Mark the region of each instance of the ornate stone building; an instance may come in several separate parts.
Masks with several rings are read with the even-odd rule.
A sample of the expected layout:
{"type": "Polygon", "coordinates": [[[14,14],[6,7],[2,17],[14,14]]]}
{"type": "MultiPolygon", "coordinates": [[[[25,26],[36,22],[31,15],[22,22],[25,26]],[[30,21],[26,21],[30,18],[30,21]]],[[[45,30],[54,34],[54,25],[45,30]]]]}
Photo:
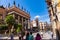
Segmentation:
{"type": "Polygon", "coordinates": [[[30,26],[32,30],[36,31],[40,31],[39,28],[39,23],[38,19],[33,20],[31,22],[31,26],[30,26]]]}
{"type": "Polygon", "coordinates": [[[40,31],[46,31],[48,26],[48,23],[46,22],[39,22],[39,25],[40,31]]]}
{"type": "Polygon", "coordinates": [[[58,29],[59,31],[60,27],[60,0],[46,0],[48,6],[48,10],[51,23],[51,25],[53,29],[53,33],[56,34],[56,31],[54,30],[58,29]]]}
{"type": "Polygon", "coordinates": [[[22,25],[22,27],[26,28],[24,29],[28,29],[29,26],[30,28],[30,14],[29,14],[26,12],[22,10],[18,7],[17,8],[14,2],[14,5],[11,7],[5,8],[2,6],[0,6],[0,24],[3,24],[4,22],[5,17],[10,14],[13,15],[13,16],[15,19],[17,23],[21,23],[22,25]]]}
{"type": "Polygon", "coordinates": [[[3,23],[4,23],[4,21],[6,14],[6,9],[2,6],[0,6],[0,24],[3,23]]]}

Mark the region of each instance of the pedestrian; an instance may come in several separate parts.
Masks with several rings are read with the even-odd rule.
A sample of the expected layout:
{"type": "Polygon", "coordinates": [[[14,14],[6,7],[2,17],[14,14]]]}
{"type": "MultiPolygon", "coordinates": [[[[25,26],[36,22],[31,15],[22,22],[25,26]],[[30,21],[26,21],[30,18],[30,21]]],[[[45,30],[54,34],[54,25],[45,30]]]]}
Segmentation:
{"type": "Polygon", "coordinates": [[[21,33],[19,36],[19,40],[22,40],[21,33]]]}
{"type": "Polygon", "coordinates": [[[53,33],[50,35],[52,36],[52,40],[53,40],[53,33]]]}
{"type": "Polygon", "coordinates": [[[13,35],[13,33],[11,33],[11,40],[14,40],[13,35]]]}
{"type": "Polygon", "coordinates": [[[26,40],[26,35],[24,35],[23,38],[23,40],[26,40]]]}
{"type": "Polygon", "coordinates": [[[58,30],[56,28],[56,36],[57,36],[56,40],[60,40],[60,35],[58,30]]]}
{"type": "Polygon", "coordinates": [[[29,31],[26,36],[26,40],[29,40],[29,31]]]}
{"type": "Polygon", "coordinates": [[[25,35],[23,36],[23,40],[26,40],[27,31],[25,31],[25,35]]]}
{"type": "Polygon", "coordinates": [[[34,38],[32,34],[32,32],[30,32],[29,39],[30,40],[34,40],[34,38]]]}
{"type": "Polygon", "coordinates": [[[41,34],[37,33],[35,40],[42,40],[40,35],[41,34]]]}

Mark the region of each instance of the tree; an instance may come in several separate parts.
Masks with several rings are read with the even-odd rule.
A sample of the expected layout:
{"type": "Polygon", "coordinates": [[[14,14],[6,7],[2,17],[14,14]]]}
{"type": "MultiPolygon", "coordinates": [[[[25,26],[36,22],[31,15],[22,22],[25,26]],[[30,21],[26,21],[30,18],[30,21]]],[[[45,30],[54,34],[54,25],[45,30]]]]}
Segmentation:
{"type": "Polygon", "coordinates": [[[6,23],[10,25],[13,25],[15,23],[15,19],[14,19],[13,15],[8,15],[5,19],[6,23]]]}
{"type": "Polygon", "coordinates": [[[0,24],[0,34],[4,34],[8,28],[9,27],[5,24],[0,24]]]}
{"type": "Polygon", "coordinates": [[[0,24],[0,30],[7,30],[7,25],[2,24],[1,26],[0,24]]]}
{"type": "Polygon", "coordinates": [[[16,32],[19,33],[22,29],[22,25],[21,24],[17,24],[16,28],[17,26],[17,28],[16,32]]]}
{"type": "Polygon", "coordinates": [[[5,21],[8,25],[9,31],[9,34],[11,30],[10,30],[13,26],[15,22],[15,20],[13,16],[14,15],[9,15],[7,16],[6,16],[5,21]]]}

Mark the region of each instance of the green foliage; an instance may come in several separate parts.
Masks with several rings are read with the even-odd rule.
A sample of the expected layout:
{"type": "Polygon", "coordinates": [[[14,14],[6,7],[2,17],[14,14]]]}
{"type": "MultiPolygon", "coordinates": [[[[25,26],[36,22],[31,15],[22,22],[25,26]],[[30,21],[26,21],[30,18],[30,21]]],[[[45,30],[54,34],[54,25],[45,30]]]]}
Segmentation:
{"type": "Polygon", "coordinates": [[[4,30],[8,29],[8,26],[6,25],[2,25],[4,24],[0,25],[0,30],[4,30]]]}
{"type": "Polygon", "coordinates": [[[16,33],[20,32],[20,28],[18,27],[16,31],[18,32],[16,33]]]}
{"type": "Polygon", "coordinates": [[[21,31],[22,27],[22,25],[21,24],[17,24],[16,28],[17,27],[16,33],[17,31],[17,33],[21,31]]]}
{"type": "Polygon", "coordinates": [[[7,17],[6,15],[5,21],[8,25],[9,33],[13,32],[10,30],[15,23],[15,19],[14,19],[13,15],[8,15],[7,17]]]}
{"type": "Polygon", "coordinates": [[[9,24],[13,25],[15,22],[15,18],[14,20],[13,15],[8,15],[5,19],[6,23],[9,24]]]}
{"type": "Polygon", "coordinates": [[[19,24],[15,23],[14,26],[15,29],[17,29],[17,25],[19,24]]]}
{"type": "Polygon", "coordinates": [[[5,19],[5,20],[9,27],[11,24],[11,26],[14,25],[14,29],[15,28],[17,33],[21,31],[22,27],[22,26],[23,25],[19,24],[16,23],[14,18],[13,15],[8,15],[5,19]]]}
{"type": "Polygon", "coordinates": [[[19,24],[16,26],[19,27],[21,29],[23,27],[21,26],[23,25],[19,24]]]}

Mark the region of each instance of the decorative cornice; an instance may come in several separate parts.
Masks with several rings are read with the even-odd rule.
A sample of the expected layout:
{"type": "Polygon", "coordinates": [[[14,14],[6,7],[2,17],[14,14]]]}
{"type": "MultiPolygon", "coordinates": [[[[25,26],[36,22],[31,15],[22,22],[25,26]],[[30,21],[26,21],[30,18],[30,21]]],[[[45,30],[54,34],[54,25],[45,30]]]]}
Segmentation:
{"type": "Polygon", "coordinates": [[[21,10],[16,7],[12,7],[14,8],[10,8],[8,11],[8,12],[12,12],[13,11],[18,12],[18,13],[28,17],[30,18],[30,15],[25,12],[21,10]]]}

